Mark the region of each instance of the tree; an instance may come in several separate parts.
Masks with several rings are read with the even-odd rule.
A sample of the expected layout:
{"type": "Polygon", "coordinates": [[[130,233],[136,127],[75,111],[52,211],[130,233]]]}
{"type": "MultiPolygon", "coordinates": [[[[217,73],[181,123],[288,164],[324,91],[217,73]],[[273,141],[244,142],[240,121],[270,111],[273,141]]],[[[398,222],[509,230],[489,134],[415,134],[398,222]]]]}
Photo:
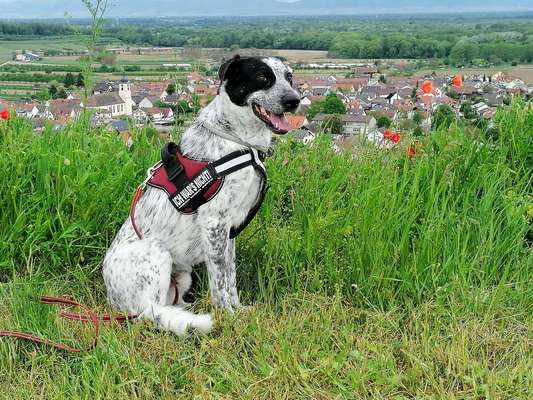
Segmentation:
{"type": "Polygon", "coordinates": [[[380,75],[379,80],[380,83],[386,84],[387,82],[386,77],[384,75],[380,75]]]}
{"type": "Polygon", "coordinates": [[[325,103],[324,102],[323,112],[327,114],[346,114],[346,108],[343,103],[341,99],[334,93],[330,93],[327,97],[325,103]]]}
{"type": "Polygon", "coordinates": [[[386,115],[384,114],[380,114],[382,115],[377,116],[377,127],[380,128],[390,128],[392,124],[392,120],[386,115]]]}
{"type": "Polygon", "coordinates": [[[454,88],[450,87],[446,89],[446,95],[451,98],[455,100],[458,100],[460,97],[456,90],[454,88]]]}
{"type": "Polygon", "coordinates": [[[79,73],[76,80],[76,85],[79,89],[80,88],[85,86],[84,79],[84,78],[82,74],[83,73],[79,73]]]}
{"type": "Polygon", "coordinates": [[[338,115],[333,115],[329,117],[323,122],[323,125],[324,131],[333,135],[342,135],[343,133],[343,126],[342,121],[338,115]]]}
{"type": "Polygon", "coordinates": [[[462,104],[460,108],[461,113],[463,113],[465,119],[473,119],[477,117],[477,115],[472,106],[470,102],[466,102],[462,104]]]}
{"type": "Polygon", "coordinates": [[[60,87],[57,91],[55,95],[52,97],[55,99],[65,99],[69,96],[68,95],[63,87],[60,87]]]}
{"type": "Polygon", "coordinates": [[[439,105],[433,115],[433,125],[432,123],[433,128],[443,128],[441,127],[448,128],[455,120],[455,114],[449,106],[443,104],[439,105]]]}
{"type": "Polygon", "coordinates": [[[452,49],[450,55],[451,59],[456,63],[468,64],[475,58],[477,57],[478,53],[478,46],[473,42],[464,38],[463,40],[458,41],[452,49]]]}
{"type": "Polygon", "coordinates": [[[69,72],[65,75],[64,84],[66,88],[68,88],[75,85],[76,82],[73,74],[69,72]]]}
{"type": "Polygon", "coordinates": [[[306,114],[308,119],[311,120],[318,114],[324,112],[324,102],[322,102],[318,101],[311,104],[311,105],[308,109],[306,114]]]}
{"type": "Polygon", "coordinates": [[[48,90],[48,93],[51,98],[55,98],[56,95],[58,90],[56,85],[55,84],[51,84],[48,90]]]}
{"type": "Polygon", "coordinates": [[[168,95],[172,95],[177,92],[175,91],[177,90],[176,85],[175,83],[172,83],[168,85],[166,91],[168,95]]]}

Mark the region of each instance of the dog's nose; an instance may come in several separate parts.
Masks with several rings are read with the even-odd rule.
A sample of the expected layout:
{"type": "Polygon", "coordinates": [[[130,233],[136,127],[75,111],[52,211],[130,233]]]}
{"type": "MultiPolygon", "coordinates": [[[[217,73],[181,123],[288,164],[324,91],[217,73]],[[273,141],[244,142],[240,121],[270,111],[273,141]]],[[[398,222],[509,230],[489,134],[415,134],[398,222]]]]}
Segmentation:
{"type": "Polygon", "coordinates": [[[300,104],[300,98],[294,94],[290,94],[283,97],[282,100],[283,105],[287,110],[292,111],[296,110],[300,104]]]}

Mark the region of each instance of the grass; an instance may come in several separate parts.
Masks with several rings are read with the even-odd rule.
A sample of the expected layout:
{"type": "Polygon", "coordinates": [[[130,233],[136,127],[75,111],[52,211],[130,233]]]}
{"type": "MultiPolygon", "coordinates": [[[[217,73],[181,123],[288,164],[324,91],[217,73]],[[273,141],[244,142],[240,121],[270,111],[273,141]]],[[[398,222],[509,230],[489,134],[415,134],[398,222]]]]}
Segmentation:
{"type": "MultiPolygon", "coordinates": [[[[154,330],[149,324],[106,325],[97,349],[74,357],[28,343],[0,340],[0,383],[10,399],[42,398],[53,399],[69,398],[358,399],[456,398],[467,399],[527,399],[533,388],[533,281],[533,211],[532,168],[533,111],[518,102],[495,117],[500,137],[491,139],[466,133],[462,126],[436,132],[424,140],[414,160],[409,160],[401,149],[387,153],[363,146],[357,157],[333,155],[328,138],[321,137],[311,148],[290,140],[280,143],[268,166],[271,190],[258,217],[238,241],[239,284],[243,300],[255,307],[234,317],[218,313],[215,331],[206,337],[177,338],[154,330]]],[[[146,131],[135,132],[135,144],[129,152],[114,135],[87,129],[82,122],[35,137],[26,121],[15,119],[0,125],[0,204],[0,300],[0,328],[35,332],[70,343],[87,340],[90,332],[76,324],[59,320],[55,310],[34,302],[39,294],[72,295],[101,311],[107,308],[99,265],[106,248],[127,215],[130,198],[145,169],[157,159],[159,144],[146,131]]],[[[195,286],[197,310],[210,310],[204,274],[199,267],[195,286]]]]}

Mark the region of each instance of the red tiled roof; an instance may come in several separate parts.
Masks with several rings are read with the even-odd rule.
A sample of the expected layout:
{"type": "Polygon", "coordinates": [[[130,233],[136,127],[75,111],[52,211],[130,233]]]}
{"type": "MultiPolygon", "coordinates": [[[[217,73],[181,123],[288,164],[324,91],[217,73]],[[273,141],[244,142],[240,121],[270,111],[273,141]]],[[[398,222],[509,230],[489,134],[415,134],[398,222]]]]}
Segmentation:
{"type": "Polygon", "coordinates": [[[304,125],[306,117],[305,116],[295,115],[288,115],[290,116],[286,116],[286,118],[293,130],[294,129],[299,129],[304,125]]]}

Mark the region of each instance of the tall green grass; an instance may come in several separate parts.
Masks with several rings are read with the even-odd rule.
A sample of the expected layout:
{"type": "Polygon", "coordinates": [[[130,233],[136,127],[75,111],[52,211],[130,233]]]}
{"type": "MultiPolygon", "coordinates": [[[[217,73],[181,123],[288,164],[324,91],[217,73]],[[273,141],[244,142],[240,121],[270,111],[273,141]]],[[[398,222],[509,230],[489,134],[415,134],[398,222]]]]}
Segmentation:
{"type": "MultiPolygon", "coordinates": [[[[323,136],[309,148],[291,140],[279,143],[275,156],[268,161],[270,192],[259,216],[238,241],[238,264],[241,290],[248,299],[276,302],[279,296],[291,292],[339,293],[354,304],[386,307],[397,304],[418,303],[432,297],[438,291],[468,291],[472,288],[513,288],[518,302],[531,303],[531,275],[533,271],[532,230],[533,112],[518,101],[511,109],[500,112],[496,120],[501,135],[494,141],[468,134],[460,126],[438,132],[423,140],[416,156],[411,160],[400,150],[390,152],[364,147],[356,155],[335,156],[328,138],[323,136]]],[[[36,136],[26,121],[15,119],[0,126],[0,269],[3,282],[19,275],[61,277],[76,273],[76,278],[100,288],[100,263],[108,244],[127,215],[132,194],[145,172],[158,158],[159,145],[142,132],[137,133],[133,150],[128,150],[115,134],[91,130],[79,123],[60,131],[48,130],[36,136]]]]}
{"type": "MultiPolygon", "coordinates": [[[[530,399],[532,390],[532,273],[533,209],[532,166],[533,112],[519,102],[496,116],[499,138],[486,139],[458,126],[423,139],[415,158],[409,160],[402,149],[384,152],[365,146],[355,155],[336,156],[326,136],[309,148],[291,140],[281,142],[268,166],[271,190],[258,217],[238,240],[238,277],[245,303],[256,306],[234,317],[217,313],[214,331],[205,337],[181,339],[155,330],[149,324],[103,325],[98,346],[91,352],[71,356],[49,348],[7,338],[0,339],[0,399],[63,399],[67,398],[118,399],[198,398],[205,399],[530,399]]],[[[16,119],[0,124],[0,330],[21,330],[82,347],[90,341],[91,328],[58,318],[56,310],[34,301],[41,294],[74,296],[100,312],[106,307],[100,267],[106,248],[127,215],[132,192],[159,155],[160,143],[146,131],[135,132],[135,145],[130,152],[115,134],[88,128],[81,122],[60,130],[34,134],[28,122],[16,119]]],[[[194,306],[210,311],[205,295],[194,306]]]]}

